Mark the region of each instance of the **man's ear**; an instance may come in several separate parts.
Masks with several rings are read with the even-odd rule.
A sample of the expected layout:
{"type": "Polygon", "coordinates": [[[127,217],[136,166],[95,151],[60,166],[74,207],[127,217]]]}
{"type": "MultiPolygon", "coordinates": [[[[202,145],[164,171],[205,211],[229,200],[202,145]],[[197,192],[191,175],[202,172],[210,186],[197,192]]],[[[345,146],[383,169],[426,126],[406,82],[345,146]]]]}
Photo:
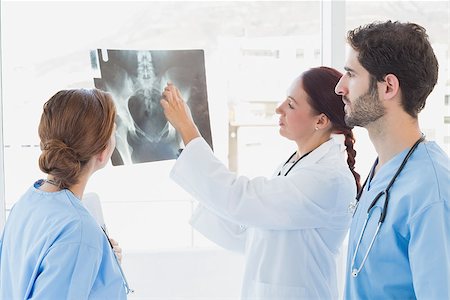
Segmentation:
{"type": "Polygon", "coordinates": [[[382,88],[381,93],[382,99],[386,100],[390,100],[396,98],[400,93],[400,87],[398,77],[393,74],[387,74],[384,79],[384,82],[382,82],[382,88]]]}

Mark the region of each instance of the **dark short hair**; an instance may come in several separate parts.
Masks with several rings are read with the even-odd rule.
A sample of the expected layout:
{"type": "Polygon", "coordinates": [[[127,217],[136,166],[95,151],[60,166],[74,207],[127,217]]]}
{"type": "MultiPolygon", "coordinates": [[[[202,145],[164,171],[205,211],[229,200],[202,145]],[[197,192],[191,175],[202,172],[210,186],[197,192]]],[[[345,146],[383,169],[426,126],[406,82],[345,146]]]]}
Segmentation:
{"type": "Polygon", "coordinates": [[[384,22],[375,22],[349,31],[347,37],[349,43],[359,54],[358,59],[362,66],[378,81],[384,81],[384,77],[389,74],[393,74],[398,78],[402,94],[402,105],[405,111],[413,117],[417,117],[418,113],[424,108],[427,98],[436,84],[438,76],[438,62],[429,41],[425,30],[422,26],[412,23],[406,23],[388,21],[384,22]]]}

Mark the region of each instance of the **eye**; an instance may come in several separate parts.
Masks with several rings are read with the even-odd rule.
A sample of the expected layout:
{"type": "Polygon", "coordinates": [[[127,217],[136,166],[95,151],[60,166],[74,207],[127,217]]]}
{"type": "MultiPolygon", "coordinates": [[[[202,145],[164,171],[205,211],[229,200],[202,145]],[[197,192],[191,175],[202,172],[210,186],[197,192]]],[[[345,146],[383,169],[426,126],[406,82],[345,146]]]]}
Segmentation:
{"type": "Polygon", "coordinates": [[[354,75],[352,72],[348,71],[346,73],[349,78],[353,77],[354,75]]]}
{"type": "Polygon", "coordinates": [[[294,109],[293,105],[292,104],[290,100],[288,103],[288,105],[290,109],[294,109]]]}

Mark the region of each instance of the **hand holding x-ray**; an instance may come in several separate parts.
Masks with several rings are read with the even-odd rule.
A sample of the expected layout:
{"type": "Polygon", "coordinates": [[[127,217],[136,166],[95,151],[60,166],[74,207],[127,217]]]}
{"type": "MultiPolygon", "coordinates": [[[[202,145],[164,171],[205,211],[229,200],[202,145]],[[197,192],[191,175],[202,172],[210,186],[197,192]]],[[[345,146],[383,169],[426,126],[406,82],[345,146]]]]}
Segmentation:
{"type": "Polygon", "coordinates": [[[163,92],[163,97],[160,102],[164,110],[164,114],[168,120],[172,125],[180,134],[182,138],[185,145],[190,141],[195,138],[200,136],[199,130],[193,120],[189,107],[183,99],[177,87],[170,83],[168,83],[163,92]]]}

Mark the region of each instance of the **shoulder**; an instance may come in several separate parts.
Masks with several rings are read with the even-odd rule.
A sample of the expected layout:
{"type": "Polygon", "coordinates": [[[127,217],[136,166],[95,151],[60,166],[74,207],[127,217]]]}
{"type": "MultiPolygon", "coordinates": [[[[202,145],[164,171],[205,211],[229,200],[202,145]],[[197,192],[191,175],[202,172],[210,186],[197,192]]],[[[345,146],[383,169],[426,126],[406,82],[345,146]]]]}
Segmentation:
{"type": "Polygon", "coordinates": [[[100,228],[87,210],[82,205],[80,201],[68,190],[64,190],[56,193],[36,195],[30,197],[37,197],[34,202],[34,210],[28,210],[29,213],[34,214],[32,223],[39,224],[39,229],[43,234],[47,235],[50,241],[52,241],[52,245],[69,243],[74,244],[82,244],[101,249],[101,243],[102,233],[100,228]]]}
{"type": "Polygon", "coordinates": [[[434,142],[425,142],[422,149],[423,154],[423,158],[425,161],[430,163],[430,165],[434,171],[440,174],[444,174],[448,176],[450,173],[450,159],[448,155],[434,142]]]}
{"type": "Polygon", "coordinates": [[[413,219],[434,207],[443,205],[447,207],[450,203],[450,191],[448,184],[450,181],[450,162],[449,158],[441,148],[435,142],[427,142],[421,144],[413,154],[395,183],[392,188],[392,193],[399,201],[394,202],[404,214],[408,214],[413,219]]]}
{"type": "Polygon", "coordinates": [[[339,145],[333,142],[329,143],[323,147],[316,153],[312,152],[313,155],[310,160],[298,168],[293,169],[292,175],[288,176],[292,180],[296,182],[298,187],[302,187],[303,192],[307,184],[310,190],[317,196],[327,198],[332,197],[339,199],[346,203],[352,200],[356,194],[356,184],[353,175],[346,162],[346,156],[339,145]]]}
{"type": "Polygon", "coordinates": [[[412,161],[407,171],[409,173],[411,173],[414,178],[409,178],[417,183],[417,188],[422,188],[427,185],[427,190],[434,189],[440,193],[446,194],[446,199],[450,194],[448,186],[450,178],[450,160],[447,154],[434,142],[425,142],[418,148],[416,157],[412,159],[412,161]]]}
{"type": "Polygon", "coordinates": [[[350,182],[354,185],[354,178],[352,172],[351,172],[347,163],[347,154],[344,146],[337,142],[333,140],[330,144],[327,150],[321,158],[317,162],[315,167],[319,170],[322,175],[331,179],[337,180],[338,183],[346,182],[350,182]]]}
{"type": "Polygon", "coordinates": [[[103,233],[100,226],[82,204],[79,200],[72,197],[71,200],[71,208],[67,212],[72,222],[66,223],[67,228],[65,228],[66,232],[74,237],[74,241],[78,241],[82,245],[98,249],[102,249],[102,246],[104,238],[103,233]]]}
{"type": "MultiPolygon", "coordinates": [[[[301,161],[298,168],[293,169],[292,175],[301,175],[306,176],[312,180],[319,182],[328,182],[327,186],[332,186],[335,184],[341,184],[345,182],[350,182],[354,184],[353,176],[346,161],[346,153],[345,148],[343,149],[341,144],[335,141],[335,139],[331,139],[324,143],[313,151],[306,157],[305,157],[303,162],[301,161]]],[[[326,186],[322,187],[326,189],[326,186]]]]}

